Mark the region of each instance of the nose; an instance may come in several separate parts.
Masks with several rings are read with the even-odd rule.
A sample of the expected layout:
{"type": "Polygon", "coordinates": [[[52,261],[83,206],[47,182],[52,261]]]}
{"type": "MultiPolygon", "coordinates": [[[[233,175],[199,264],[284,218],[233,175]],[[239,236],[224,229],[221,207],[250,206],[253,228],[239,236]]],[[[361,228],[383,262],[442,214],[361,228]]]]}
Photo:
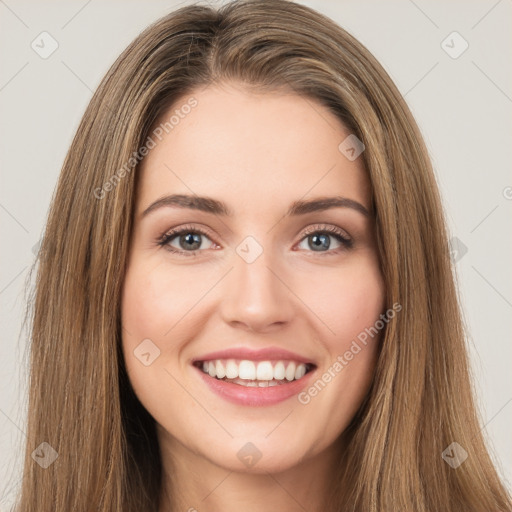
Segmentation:
{"type": "Polygon", "coordinates": [[[252,263],[247,262],[237,254],[234,254],[234,268],[226,277],[222,294],[220,313],[224,321],[234,327],[265,333],[281,328],[292,320],[294,312],[294,302],[296,298],[281,266],[271,256],[271,251],[265,251],[252,263]]]}

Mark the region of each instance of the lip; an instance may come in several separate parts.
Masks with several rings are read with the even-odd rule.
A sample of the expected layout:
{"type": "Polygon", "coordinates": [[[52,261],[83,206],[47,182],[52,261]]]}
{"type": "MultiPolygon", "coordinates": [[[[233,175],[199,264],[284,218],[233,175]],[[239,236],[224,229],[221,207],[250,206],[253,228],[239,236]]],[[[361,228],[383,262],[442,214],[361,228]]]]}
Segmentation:
{"type": "Polygon", "coordinates": [[[238,347],[209,353],[196,358],[191,362],[194,363],[219,359],[233,359],[259,361],[268,360],[291,360],[306,364],[309,363],[316,366],[315,362],[300,355],[284,349],[276,347],[269,347],[257,350],[253,350],[246,347],[238,347]]]}
{"type": "Polygon", "coordinates": [[[268,406],[280,403],[300,393],[311,381],[312,377],[316,371],[316,366],[312,369],[301,378],[287,383],[271,387],[248,387],[220,380],[205,373],[198,366],[193,366],[210,390],[229,402],[239,405],[252,406],[268,406]]]}

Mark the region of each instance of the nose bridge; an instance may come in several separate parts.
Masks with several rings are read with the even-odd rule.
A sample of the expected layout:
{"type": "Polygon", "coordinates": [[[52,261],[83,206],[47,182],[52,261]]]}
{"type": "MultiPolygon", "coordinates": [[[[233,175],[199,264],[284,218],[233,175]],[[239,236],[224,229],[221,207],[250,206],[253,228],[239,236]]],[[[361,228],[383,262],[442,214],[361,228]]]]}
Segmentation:
{"type": "Polygon", "coordinates": [[[263,330],[273,324],[288,322],[292,313],[291,293],[285,285],[285,276],[281,276],[280,266],[274,257],[275,253],[269,248],[265,248],[254,239],[247,237],[236,249],[233,261],[234,267],[227,280],[225,293],[222,300],[222,311],[225,321],[242,323],[252,330],[263,330]]]}

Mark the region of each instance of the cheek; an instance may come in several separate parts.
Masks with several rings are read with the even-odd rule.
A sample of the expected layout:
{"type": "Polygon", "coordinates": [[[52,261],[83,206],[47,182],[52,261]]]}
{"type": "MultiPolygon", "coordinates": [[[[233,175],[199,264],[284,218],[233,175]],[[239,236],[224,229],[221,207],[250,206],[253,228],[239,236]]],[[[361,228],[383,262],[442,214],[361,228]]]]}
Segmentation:
{"type": "Polygon", "coordinates": [[[162,302],[162,297],[157,298],[158,290],[155,290],[150,274],[145,273],[144,269],[135,267],[130,269],[127,273],[123,287],[122,310],[122,318],[125,340],[129,340],[130,344],[138,342],[145,338],[155,339],[159,337],[159,333],[162,333],[164,328],[163,321],[165,317],[161,314],[162,302]]]}
{"type": "Polygon", "coordinates": [[[148,405],[152,403],[154,390],[162,388],[162,382],[174,383],[171,375],[180,370],[177,367],[182,359],[181,352],[200,327],[200,322],[195,321],[191,324],[200,309],[197,303],[216,282],[217,276],[197,273],[192,280],[190,267],[168,269],[163,260],[156,263],[149,258],[135,254],[132,258],[124,279],[121,305],[122,331],[122,347],[127,371],[135,391],[142,403],[148,405]],[[141,355],[149,353],[150,364],[145,367],[144,360],[141,355]]]}
{"type": "Polygon", "coordinates": [[[171,282],[162,275],[162,266],[133,257],[127,270],[123,285],[121,308],[122,330],[122,347],[126,369],[132,386],[137,396],[146,409],[155,417],[161,409],[165,394],[164,390],[167,385],[172,386],[172,377],[167,373],[171,356],[176,357],[179,346],[175,346],[173,340],[178,339],[177,328],[172,328],[185,313],[183,305],[184,297],[174,289],[180,286],[180,282],[171,282]]]}
{"type": "Polygon", "coordinates": [[[355,264],[334,270],[328,276],[324,276],[325,286],[318,286],[319,281],[307,283],[303,296],[309,296],[308,306],[315,312],[324,325],[321,331],[327,334],[321,338],[329,345],[329,353],[344,351],[351,341],[370,327],[374,325],[384,311],[385,305],[385,289],[381,273],[377,264],[372,258],[367,261],[362,259],[355,264]]]}
{"type": "Polygon", "coordinates": [[[323,328],[321,332],[328,332],[318,338],[327,353],[327,358],[323,359],[317,379],[299,395],[299,402],[304,406],[304,413],[315,417],[317,422],[323,425],[326,439],[335,439],[347,426],[359,408],[372,382],[382,329],[374,329],[385,308],[385,289],[381,273],[377,264],[360,261],[357,265],[339,269],[330,276],[329,293],[315,293],[311,295],[311,309],[316,312],[328,329],[323,328]]]}
{"type": "Polygon", "coordinates": [[[142,261],[134,261],[127,272],[123,288],[122,312],[123,326],[127,332],[136,337],[150,338],[168,343],[180,328],[180,321],[193,307],[205,292],[209,283],[199,279],[191,279],[189,271],[182,271],[178,268],[171,271],[165,271],[164,262],[153,268],[142,261]],[[169,333],[174,330],[173,336],[169,333]]]}
{"type": "Polygon", "coordinates": [[[163,368],[168,351],[165,346],[172,338],[169,333],[177,320],[173,314],[173,304],[181,302],[170,294],[171,286],[166,286],[165,279],[158,279],[159,275],[158,268],[152,268],[144,262],[133,258],[127,271],[123,285],[121,309],[122,327],[122,345],[127,371],[136,390],[142,382],[142,387],[148,387],[153,379],[163,368]],[[149,352],[151,357],[145,356],[146,362],[141,356],[149,352]],[[151,361],[147,367],[143,364],[151,361]]]}

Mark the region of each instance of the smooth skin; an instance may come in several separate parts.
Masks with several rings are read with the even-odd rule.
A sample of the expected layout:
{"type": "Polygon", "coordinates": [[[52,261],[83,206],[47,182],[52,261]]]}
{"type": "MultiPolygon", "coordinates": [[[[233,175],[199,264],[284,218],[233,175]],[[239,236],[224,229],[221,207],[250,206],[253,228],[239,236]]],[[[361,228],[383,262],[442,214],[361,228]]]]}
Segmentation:
{"type": "Polygon", "coordinates": [[[210,391],[190,361],[205,353],[241,346],[258,349],[270,346],[289,349],[314,361],[318,378],[347,350],[359,333],[374,325],[385,308],[384,289],[375,238],[370,185],[361,157],[351,162],[337,147],[350,133],[328,109],[316,101],[290,92],[256,93],[237,83],[222,83],[199,89],[177,101],[161,120],[165,120],[192,96],[198,103],[151,150],[142,162],[129,258],[122,296],[123,351],[129,378],[140,401],[156,421],[165,476],[160,512],[196,509],[202,512],[279,510],[288,511],[319,511],[342,446],[339,438],[359,408],[372,381],[378,350],[380,332],[307,404],[300,403],[296,396],[271,406],[259,407],[232,404],[210,391]],[[205,196],[225,202],[233,212],[232,217],[185,208],[165,206],[141,215],[152,203],[170,193],[205,196]],[[284,216],[293,201],[339,196],[357,201],[370,211],[369,217],[347,206],[288,217],[284,216]],[[210,234],[201,236],[194,252],[179,234],[162,247],[157,241],[172,229],[186,226],[192,235],[202,228],[210,234]],[[235,250],[250,235],[264,251],[254,262],[248,263],[235,250]],[[147,338],[161,351],[150,365],[143,365],[133,352],[147,338]],[[249,468],[236,455],[249,441],[261,452],[261,459],[249,468]],[[330,233],[318,241],[318,232],[333,227],[354,242],[350,249],[330,233]]]}

